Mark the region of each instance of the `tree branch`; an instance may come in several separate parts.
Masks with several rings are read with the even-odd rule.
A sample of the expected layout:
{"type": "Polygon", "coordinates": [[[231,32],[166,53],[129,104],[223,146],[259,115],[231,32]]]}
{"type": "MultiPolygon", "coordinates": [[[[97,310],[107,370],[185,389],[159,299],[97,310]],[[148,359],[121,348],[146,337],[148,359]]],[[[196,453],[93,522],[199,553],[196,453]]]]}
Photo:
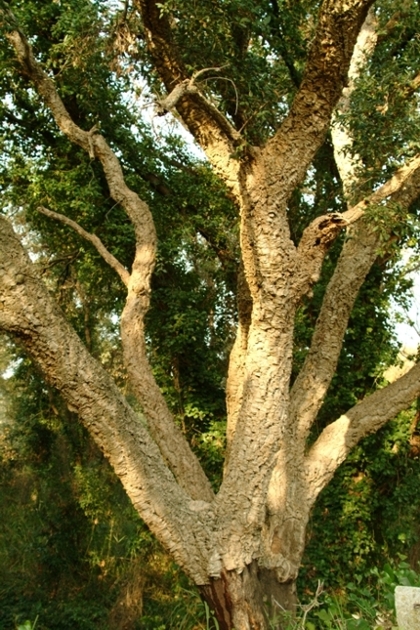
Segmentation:
{"type": "MultiPolygon", "coordinates": [[[[176,107],[178,103],[184,95],[201,93],[196,84],[197,79],[204,74],[210,71],[218,72],[224,68],[227,64],[220,67],[214,67],[204,68],[198,71],[194,72],[190,79],[186,79],[180,83],[178,83],[172,91],[163,99],[158,100],[158,114],[163,115],[176,107]]],[[[212,107],[214,106],[206,99],[209,106],[212,107]]],[[[217,110],[218,116],[221,113],[217,110]]],[[[203,94],[203,98],[205,98],[203,94]]]]}
{"type": "Polygon", "coordinates": [[[10,224],[4,217],[0,217],[0,327],[21,344],[39,367],[48,382],[59,390],[70,410],[76,412],[115,470],[134,506],[157,537],[191,576],[203,582],[207,580],[207,561],[210,551],[206,520],[212,518],[203,501],[192,501],[188,495],[176,482],[149,433],[99,362],[91,356],[46,289],[24,251],[10,224]]]}
{"type": "Polygon", "coordinates": [[[346,200],[350,200],[354,188],[357,181],[358,171],[362,169],[363,165],[360,155],[354,155],[352,150],[353,140],[348,130],[339,120],[339,116],[350,111],[350,97],[355,88],[355,83],[361,72],[375,48],[378,39],[377,30],[377,20],[371,8],[359,33],[350,64],[348,75],[348,86],[344,87],[334,115],[331,127],[331,133],[334,150],[334,155],[343,186],[344,193],[346,200]]]}
{"type": "Polygon", "coordinates": [[[134,391],[143,407],[152,435],[181,486],[194,498],[211,501],[213,497],[211,486],[190,446],[175,423],[155,380],[147,356],[144,337],[144,318],[150,305],[150,282],[155,262],[156,248],[156,234],[153,219],[148,205],[126,185],[122,169],[118,159],[107,143],[104,137],[96,133],[96,126],[88,132],[84,131],[73,122],[56,90],[55,85],[36,60],[29,43],[19,28],[6,35],[14,47],[21,66],[52,113],[58,126],[72,142],[84,148],[91,157],[95,156],[101,161],[112,198],[122,206],[133,224],[136,238],[136,251],[131,273],[128,282],[128,293],[125,307],[121,319],[121,334],[125,363],[134,391]]]}
{"type": "MultiPolygon", "coordinates": [[[[302,267],[302,259],[291,240],[287,212],[287,204],[294,189],[303,179],[316,151],[324,140],[330,121],[331,113],[340,95],[358,31],[372,0],[346,2],[325,0],[321,9],[315,41],[300,88],[288,116],[274,137],[260,150],[256,150],[245,176],[241,220],[241,247],[246,278],[253,301],[251,323],[245,345],[240,338],[233,356],[230,412],[239,406],[238,423],[233,415],[231,443],[223,483],[217,499],[228,501],[230,507],[223,509],[227,519],[231,519],[232,557],[239,523],[274,523],[287,508],[290,496],[286,487],[294,472],[300,476],[293,420],[289,413],[289,381],[293,339],[293,327],[296,305],[302,292],[302,283],[307,281],[309,264],[302,267]],[[267,502],[260,502],[261,488],[273,490],[269,517],[267,502]],[[239,478],[247,489],[246,498],[236,492],[239,478]],[[282,488],[275,487],[269,479],[273,476],[281,480],[282,488]],[[271,412],[275,409],[276,423],[272,422],[271,412]]],[[[334,231],[343,225],[340,217],[321,218],[317,227],[321,242],[320,250],[326,250],[334,231]]],[[[307,235],[307,251],[311,249],[311,235],[307,235]]],[[[300,484],[299,478],[291,484],[293,488],[300,484]]],[[[304,442],[298,444],[303,457],[304,442]]]]}
{"type": "Polygon", "coordinates": [[[377,256],[378,237],[370,232],[366,225],[357,225],[345,243],[334,273],[326,290],[320,313],[317,320],[310,347],[303,366],[291,390],[290,412],[303,448],[309,431],[318,413],[335,372],[349,318],[360,287],[377,256]]]}
{"type": "Polygon", "coordinates": [[[408,407],[420,394],[420,364],[416,363],[406,374],[384,388],[377,391],[363,400],[334,422],[326,427],[309,451],[306,463],[307,471],[314,483],[313,500],[322,489],[329,481],[338,467],[345,459],[353,447],[364,437],[370,433],[377,431],[400,412],[408,407]]]}
{"type": "MultiPolygon", "coordinates": [[[[392,177],[377,190],[343,213],[332,213],[316,218],[304,231],[298,247],[299,265],[298,271],[300,290],[300,296],[308,293],[312,285],[319,280],[322,264],[326,254],[334,241],[343,228],[347,228],[358,221],[363,217],[370,206],[378,205],[385,201],[393,201],[401,205],[404,198],[404,206],[408,207],[416,197],[412,194],[417,195],[417,180],[420,175],[420,155],[418,155],[396,171],[392,177]]],[[[375,249],[377,244],[375,240],[375,249]]]]}
{"type": "Polygon", "coordinates": [[[36,210],[48,217],[59,221],[70,227],[82,237],[93,245],[101,256],[110,267],[115,270],[120,277],[123,283],[128,286],[130,274],[120,262],[110,253],[97,236],[86,231],[76,222],[62,214],[50,210],[40,205],[36,210]]]}
{"type": "Polygon", "coordinates": [[[359,31],[374,0],[352,0],[348,2],[333,0],[324,0],[319,15],[317,30],[300,87],[294,100],[290,112],[275,135],[266,145],[265,152],[268,161],[277,163],[270,176],[270,183],[286,201],[296,187],[303,179],[316,152],[323,142],[329,126],[332,113],[340,96],[347,77],[350,61],[359,31]]]}
{"type": "Polygon", "coordinates": [[[392,177],[373,193],[342,214],[349,224],[354,223],[364,216],[367,208],[371,205],[378,205],[387,200],[388,201],[392,199],[396,201],[395,195],[401,191],[402,195],[399,196],[399,203],[401,203],[401,196],[411,199],[410,204],[416,197],[412,198],[412,188],[417,186],[417,180],[419,176],[420,168],[420,153],[397,170],[392,177]]]}
{"type": "MultiPolygon", "coordinates": [[[[288,115],[275,135],[255,157],[255,161],[264,178],[264,192],[272,203],[265,203],[257,222],[258,228],[252,226],[252,222],[243,212],[242,231],[243,255],[249,286],[253,295],[271,274],[278,286],[277,278],[285,275],[284,269],[294,268],[294,298],[297,303],[318,278],[324,257],[335,237],[347,223],[349,217],[334,215],[319,217],[306,228],[297,252],[290,243],[287,213],[287,205],[294,190],[303,180],[316,152],[324,141],[329,126],[332,113],[345,84],[353,50],[361,27],[373,0],[354,0],[346,3],[334,0],[324,0],[319,14],[317,30],[301,84],[288,115]],[[261,244],[254,243],[256,230],[267,235],[261,244]],[[272,251],[279,251],[276,270],[273,266],[272,251]],[[280,230],[283,236],[281,244],[274,235],[280,230]],[[263,264],[266,252],[270,252],[266,268],[263,264]],[[256,250],[264,253],[255,259],[256,250]],[[261,279],[255,274],[260,269],[261,279]],[[284,250],[287,243],[287,256],[284,250]]],[[[261,204],[261,192],[253,205],[261,204]]],[[[270,287],[267,291],[277,290],[270,287]]]]}
{"type": "Polygon", "coordinates": [[[347,227],[348,223],[342,214],[338,213],[331,213],[316,218],[304,231],[300,240],[297,251],[299,259],[298,272],[297,272],[300,277],[300,297],[309,292],[312,286],[319,280],[322,266],[325,256],[333,243],[343,228],[347,227]]]}
{"type": "Polygon", "coordinates": [[[207,100],[194,83],[195,79],[201,71],[190,78],[182,62],[173,37],[168,17],[166,13],[160,9],[156,0],[135,0],[135,4],[142,17],[147,45],[155,67],[168,93],[167,97],[162,101],[166,110],[175,106],[182,119],[194,137],[206,153],[215,169],[233,191],[237,193],[238,187],[238,174],[239,162],[231,157],[235,150],[241,143],[242,137],[219,110],[207,100]]]}
{"type": "MultiPolygon", "coordinates": [[[[342,214],[343,223],[349,225],[358,222],[349,233],[349,238],[345,243],[333,276],[327,288],[312,340],[311,346],[301,371],[291,391],[291,414],[297,433],[304,444],[312,424],[323,402],[336,368],[349,318],[360,287],[376,258],[379,241],[366,222],[360,221],[369,206],[391,200],[407,208],[420,193],[420,156],[416,156],[401,168],[376,191],[342,214]]],[[[377,38],[375,17],[370,10],[360,31],[353,53],[349,69],[349,86],[345,88],[337,107],[338,112],[346,112],[350,105],[350,96],[355,86],[355,81],[376,44],[377,38]]],[[[346,130],[336,119],[332,125],[332,135],[335,155],[345,194],[348,199],[353,192],[358,170],[362,167],[360,158],[349,153],[353,140],[346,130]]]]}
{"type": "Polygon", "coordinates": [[[143,201],[126,185],[119,161],[107,143],[103,136],[98,133],[96,125],[86,132],[74,123],[59,95],[53,82],[34,57],[32,49],[25,36],[19,29],[8,33],[7,37],[15,49],[19,63],[27,76],[33,83],[37,91],[51,112],[60,130],[68,137],[70,141],[82,147],[92,159],[96,157],[101,161],[110,191],[111,195],[115,201],[121,204],[132,222],[135,229],[137,242],[141,244],[147,244],[155,248],[156,235],[151,214],[147,204],[143,201]]]}
{"type": "Polygon", "coordinates": [[[320,313],[316,323],[310,349],[303,366],[292,388],[291,395],[291,414],[298,429],[300,437],[305,440],[312,424],[322,404],[336,368],[349,318],[360,287],[376,258],[379,242],[377,234],[372,232],[367,222],[359,220],[372,200],[381,200],[387,199],[407,209],[420,194],[420,158],[414,158],[409,164],[403,167],[385,184],[362,202],[344,213],[343,217],[349,216],[351,220],[358,221],[349,233],[349,237],[345,243],[332,278],[326,290],[320,313]]]}

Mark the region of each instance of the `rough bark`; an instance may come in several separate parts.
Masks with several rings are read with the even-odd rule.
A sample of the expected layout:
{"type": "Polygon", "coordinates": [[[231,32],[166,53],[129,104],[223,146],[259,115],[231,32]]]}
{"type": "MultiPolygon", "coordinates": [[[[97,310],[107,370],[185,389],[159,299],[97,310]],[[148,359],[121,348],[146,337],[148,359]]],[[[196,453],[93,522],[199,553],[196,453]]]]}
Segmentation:
{"type": "Polygon", "coordinates": [[[111,378],[90,354],[49,295],[38,275],[35,265],[30,262],[7,220],[0,216],[0,328],[14,336],[38,365],[47,380],[58,389],[71,410],[77,413],[114,468],[135,507],[152,530],[191,576],[200,583],[208,580],[206,562],[209,552],[209,529],[212,519],[203,501],[193,501],[175,480],[165,463],[154,441],[139,418],[129,406],[111,378]]]}
{"type": "Polygon", "coordinates": [[[230,355],[226,391],[226,399],[227,413],[229,420],[227,428],[227,439],[228,449],[226,455],[226,460],[229,455],[229,449],[234,433],[239,414],[243,396],[244,374],[245,366],[244,361],[247,351],[249,327],[250,327],[252,310],[252,300],[247,282],[245,276],[243,265],[241,262],[238,270],[237,291],[238,325],[235,341],[230,355]]]}
{"type": "Polygon", "coordinates": [[[305,229],[298,247],[291,240],[287,209],[293,190],[301,183],[326,134],[346,82],[356,38],[373,0],[324,0],[319,11],[318,25],[300,86],[286,118],[265,146],[247,148],[240,157],[233,155],[242,138],[227,119],[204,97],[181,63],[166,15],[154,0],[135,0],[136,9],[141,12],[149,53],[169,95],[163,101],[165,108],[175,108],[208,155],[210,162],[233,191],[240,211],[242,265],[239,276],[239,329],[230,360],[227,388],[228,418],[228,452],[222,485],[216,497],[188,444],[176,426],[151,371],[146,352],[144,322],[150,299],[150,280],[155,261],[156,235],[149,207],[126,185],[119,161],[97,129],[85,131],[73,123],[49,77],[38,64],[24,35],[17,29],[8,34],[22,68],[51,111],[61,131],[102,163],[111,194],[134,224],[136,251],[131,273],[122,267],[99,242],[75,223],[44,210],[45,214],[62,220],[91,242],[120,276],[129,291],[121,320],[121,331],[126,369],[149,426],[144,427],[100,365],[90,356],[50,298],[5,219],[0,219],[0,326],[21,342],[49,380],[79,415],[110,460],[140,515],[195,582],[216,614],[221,629],[265,629],[279,611],[278,604],[289,610],[294,605],[294,586],[304,548],[306,527],[315,499],[353,446],[369,432],[376,430],[420,394],[420,368],[417,364],[402,378],[364,400],[327,427],[307,453],[307,438],[335,371],[347,324],[357,293],[376,256],[377,238],[363,219],[367,206],[391,200],[407,207],[420,194],[420,157],[415,157],[382,186],[343,213],[318,217],[305,229]],[[350,228],[336,270],[329,284],[304,366],[290,392],[294,320],[299,301],[318,279],[326,253],[340,230],[350,228]]]}
{"type": "MultiPolygon", "coordinates": [[[[156,383],[147,357],[144,336],[144,318],[150,305],[150,283],[156,257],[156,234],[152,216],[147,204],[133,191],[126,184],[120,163],[102,135],[94,128],[87,132],[75,125],[58,94],[54,84],[36,60],[29,44],[20,29],[8,33],[8,38],[14,47],[21,66],[51,111],[58,126],[71,141],[85,149],[92,158],[96,157],[101,162],[111,195],[116,202],[120,203],[133,225],[136,239],[136,249],[130,277],[121,264],[113,258],[112,265],[128,288],[126,304],[121,320],[121,334],[126,368],[134,390],[144,408],[150,431],[165,459],[181,485],[193,498],[211,501],[213,497],[212,489],[196,457],[176,424],[156,383]]],[[[109,255],[95,236],[86,234],[81,227],[66,218],[60,219],[91,241],[110,264],[109,255]]],[[[54,215],[44,209],[44,214],[54,215]]]]}
{"type": "Polygon", "coordinates": [[[252,300],[252,312],[247,342],[241,341],[242,359],[237,356],[241,348],[235,347],[234,363],[242,366],[243,386],[237,388],[238,400],[230,402],[237,412],[232,422],[228,416],[229,454],[222,486],[215,503],[222,530],[218,533],[219,567],[243,569],[259,556],[261,565],[277,572],[277,580],[285,582],[296,579],[304,543],[304,533],[310,509],[306,479],[302,476],[304,443],[298,442],[289,412],[289,388],[295,311],[299,300],[313,283],[329,245],[345,222],[339,217],[320,218],[306,234],[298,251],[291,240],[287,215],[287,202],[294,188],[302,179],[316,151],[324,140],[332,112],[340,96],[358,31],[368,9],[369,3],[356,3],[344,14],[324,2],[319,22],[319,28],[309,59],[305,75],[289,114],[277,133],[263,149],[254,152],[252,161],[244,165],[241,174],[241,246],[245,275],[252,300]]]}
{"type": "MultiPolygon", "coordinates": [[[[324,399],[335,372],[351,312],[360,288],[378,255],[379,241],[377,234],[371,230],[366,222],[358,220],[348,233],[348,237],[344,245],[332,278],[328,285],[323,301],[321,311],[317,320],[309,351],[304,364],[292,388],[290,413],[297,428],[299,439],[305,441],[324,399]]],[[[356,215],[361,219],[371,199],[384,199],[408,208],[420,194],[420,158],[414,158],[410,163],[402,168],[386,183],[373,194],[342,215],[351,217],[356,215]]]]}
{"type": "Polygon", "coordinates": [[[306,462],[307,471],[311,484],[311,494],[314,501],[318,494],[329,482],[337,468],[345,459],[353,447],[365,436],[376,431],[405,408],[420,395],[420,364],[415,364],[406,374],[384,388],[373,393],[325,428],[310,450],[306,462]]]}
{"type": "MultiPolygon", "coordinates": [[[[331,280],[327,288],[305,363],[292,388],[290,413],[297,428],[297,435],[300,440],[306,441],[310,429],[323,402],[337,365],[351,311],[360,288],[377,257],[379,240],[366,221],[361,220],[370,205],[391,202],[407,209],[420,193],[420,157],[415,156],[372,194],[364,198],[341,215],[348,227],[348,235],[331,280]]],[[[352,139],[348,132],[335,117],[331,126],[335,157],[347,200],[355,197],[358,176],[363,166],[359,157],[351,153],[352,139]]],[[[376,44],[376,21],[373,13],[369,12],[359,34],[349,68],[349,84],[345,88],[337,106],[338,114],[346,112],[350,106],[350,97],[362,68],[366,63],[376,44]]]]}
{"type": "Polygon", "coordinates": [[[210,583],[200,588],[202,596],[217,619],[220,630],[229,630],[238,628],[245,630],[264,630],[268,625],[274,630],[285,628],[296,610],[296,591],[294,582],[280,583],[277,578],[275,572],[260,568],[255,560],[240,573],[222,570],[220,577],[211,580],[210,583]]]}

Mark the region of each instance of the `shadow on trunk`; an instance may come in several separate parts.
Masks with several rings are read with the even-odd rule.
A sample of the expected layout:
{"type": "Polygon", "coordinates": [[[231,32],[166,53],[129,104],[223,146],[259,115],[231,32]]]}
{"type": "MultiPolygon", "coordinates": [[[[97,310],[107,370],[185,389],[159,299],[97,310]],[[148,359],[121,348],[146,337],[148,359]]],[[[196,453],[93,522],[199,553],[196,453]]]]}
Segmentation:
{"type": "Polygon", "coordinates": [[[278,583],[275,570],[261,569],[255,560],[239,574],[235,571],[223,571],[220,578],[214,580],[209,584],[200,587],[201,595],[209,607],[217,624],[213,621],[213,628],[221,630],[286,630],[288,623],[295,616],[297,603],[295,582],[278,583]]]}

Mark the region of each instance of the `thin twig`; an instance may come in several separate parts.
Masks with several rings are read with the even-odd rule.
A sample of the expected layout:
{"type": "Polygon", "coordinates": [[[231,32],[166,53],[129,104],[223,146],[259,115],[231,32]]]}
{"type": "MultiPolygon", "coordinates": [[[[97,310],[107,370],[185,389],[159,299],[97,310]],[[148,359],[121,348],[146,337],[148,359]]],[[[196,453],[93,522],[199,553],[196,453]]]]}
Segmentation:
{"type": "Polygon", "coordinates": [[[225,68],[229,66],[229,64],[228,63],[218,67],[208,67],[194,72],[192,76],[190,81],[193,83],[197,80],[198,77],[205,73],[209,71],[214,71],[218,72],[225,68]]]}
{"type": "Polygon", "coordinates": [[[225,77],[218,77],[216,76],[212,77],[208,77],[202,80],[204,81],[217,80],[223,80],[231,82],[233,86],[235,93],[236,102],[234,115],[236,115],[238,111],[239,107],[239,96],[237,88],[235,83],[231,78],[225,77]]]}
{"type": "Polygon", "coordinates": [[[130,275],[123,265],[110,253],[97,236],[86,231],[76,222],[62,214],[50,210],[40,205],[36,210],[48,217],[59,221],[70,227],[83,238],[92,244],[105,261],[116,271],[125,285],[128,286],[130,275]]]}

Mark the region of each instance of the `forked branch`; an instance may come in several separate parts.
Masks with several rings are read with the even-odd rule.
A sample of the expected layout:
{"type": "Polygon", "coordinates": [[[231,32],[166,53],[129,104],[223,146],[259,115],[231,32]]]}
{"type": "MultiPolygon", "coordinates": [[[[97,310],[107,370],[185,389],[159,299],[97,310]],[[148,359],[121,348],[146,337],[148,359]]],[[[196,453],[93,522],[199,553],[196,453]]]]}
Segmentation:
{"type": "MultiPolygon", "coordinates": [[[[356,223],[351,229],[345,242],[333,275],[327,287],[312,339],[311,346],[302,368],[292,388],[291,395],[291,413],[299,432],[300,437],[304,442],[322,404],[336,369],[350,315],[359,290],[376,258],[379,246],[379,235],[372,231],[368,223],[362,219],[370,202],[387,200],[407,209],[420,194],[420,158],[415,158],[408,164],[403,167],[387,182],[370,196],[341,215],[356,223]]],[[[388,227],[390,234],[393,226],[388,227]]]]}
{"type": "MultiPolygon", "coordinates": [[[[199,94],[200,90],[196,84],[198,78],[209,71],[220,71],[224,66],[204,68],[198,71],[194,72],[190,79],[186,79],[176,85],[172,91],[165,98],[157,100],[158,108],[158,115],[163,115],[176,107],[183,96],[190,94],[199,94]]],[[[207,100],[208,106],[213,107],[213,105],[207,100]]],[[[216,112],[220,115],[220,112],[216,112]]],[[[203,94],[203,98],[205,98],[203,94]]]]}
{"type": "Polygon", "coordinates": [[[128,296],[121,320],[121,332],[125,363],[133,389],[144,409],[151,434],[180,485],[195,499],[212,500],[213,494],[209,481],[185,438],[177,427],[155,380],[146,353],[144,334],[144,318],[150,305],[150,284],[156,256],[156,234],[153,219],[148,205],[133,191],[126,184],[119,160],[106,141],[95,129],[84,131],[74,123],[58,93],[53,82],[34,57],[31,47],[22,31],[18,28],[6,35],[14,47],[21,66],[52,113],[57,124],[70,140],[83,148],[91,156],[97,157],[102,164],[112,198],[122,206],[133,224],[136,238],[136,250],[131,273],[128,278],[128,296]]]}

